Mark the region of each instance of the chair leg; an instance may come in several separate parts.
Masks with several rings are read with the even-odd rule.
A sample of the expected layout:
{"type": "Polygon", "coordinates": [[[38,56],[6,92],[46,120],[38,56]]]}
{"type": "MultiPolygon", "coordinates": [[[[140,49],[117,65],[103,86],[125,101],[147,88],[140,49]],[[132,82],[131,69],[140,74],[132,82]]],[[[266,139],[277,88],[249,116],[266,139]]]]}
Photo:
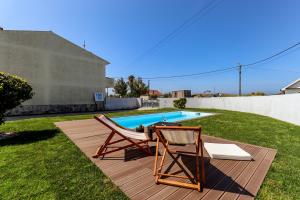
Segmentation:
{"type": "Polygon", "coordinates": [[[204,166],[205,168],[204,164],[203,151],[203,143],[201,139],[200,141],[201,155],[200,160],[201,158],[201,173],[202,181],[202,185],[205,185],[206,180],[205,175],[205,170],[204,166]]]}
{"type": "Polygon", "coordinates": [[[196,160],[195,158],[196,162],[196,177],[195,175],[197,186],[197,190],[200,191],[201,189],[200,181],[200,177],[199,162],[199,144],[197,144],[195,145],[196,149],[196,160]]]}
{"type": "Polygon", "coordinates": [[[148,140],[147,142],[147,148],[150,154],[152,154],[149,144],[148,140]]]}
{"type": "MultiPolygon", "coordinates": [[[[158,173],[162,173],[161,172],[163,165],[165,159],[168,146],[168,142],[167,142],[165,147],[164,150],[163,155],[161,159],[160,165],[157,171],[158,173]]],[[[160,174],[159,176],[156,172],[156,179],[155,180],[157,184],[159,177],[160,179],[160,174]]]]}
{"type": "Polygon", "coordinates": [[[103,146],[105,145],[100,145],[102,146],[98,147],[96,153],[91,157],[96,158],[98,158],[97,155],[98,154],[104,150],[101,149],[105,148],[103,146]]]}
{"type": "Polygon", "coordinates": [[[113,132],[111,132],[111,133],[108,137],[103,145],[99,148],[98,149],[95,155],[91,156],[94,158],[99,158],[109,143],[113,137],[115,133],[113,132]]]}
{"type": "Polygon", "coordinates": [[[157,139],[155,156],[154,167],[153,171],[153,175],[154,177],[157,173],[157,165],[158,157],[159,143],[159,139],[157,139]]]}
{"type": "MultiPolygon", "coordinates": [[[[105,146],[103,153],[104,153],[106,152],[108,148],[106,147],[105,146]]],[[[103,154],[101,158],[103,161],[105,154],[103,154]]]]}

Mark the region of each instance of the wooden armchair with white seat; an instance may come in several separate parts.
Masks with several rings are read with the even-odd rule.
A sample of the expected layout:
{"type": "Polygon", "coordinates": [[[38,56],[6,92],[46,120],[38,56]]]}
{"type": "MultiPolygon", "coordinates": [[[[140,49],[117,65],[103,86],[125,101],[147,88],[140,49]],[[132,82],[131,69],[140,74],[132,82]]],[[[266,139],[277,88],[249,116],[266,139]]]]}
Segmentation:
{"type": "Polygon", "coordinates": [[[200,192],[205,182],[204,160],[203,157],[203,143],[201,137],[201,127],[197,126],[196,127],[182,126],[155,126],[154,128],[157,136],[156,151],[155,157],[154,170],[155,182],[158,184],[164,184],[182,187],[194,189],[200,192]],[[181,163],[177,159],[174,154],[185,154],[194,156],[195,160],[193,161],[195,168],[195,173],[194,177],[190,177],[192,176],[186,172],[186,167],[181,163]],[[165,163],[166,155],[167,153],[184,173],[185,176],[179,175],[169,172],[162,172],[163,167],[165,163]],[[195,150],[191,151],[172,150],[172,145],[193,145],[195,150]],[[163,146],[163,153],[161,159],[159,163],[159,148],[160,142],[163,146]],[[192,180],[194,182],[188,182],[187,179],[192,180]],[[171,176],[171,180],[167,178],[171,176]],[[186,181],[178,181],[180,180],[184,180],[186,181]],[[174,180],[175,178],[179,180],[174,180]]]}

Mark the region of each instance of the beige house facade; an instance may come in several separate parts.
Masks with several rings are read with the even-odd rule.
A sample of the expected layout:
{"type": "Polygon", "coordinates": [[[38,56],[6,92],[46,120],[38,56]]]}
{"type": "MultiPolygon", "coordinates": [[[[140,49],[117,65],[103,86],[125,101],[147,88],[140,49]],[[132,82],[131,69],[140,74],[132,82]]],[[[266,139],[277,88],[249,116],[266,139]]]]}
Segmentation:
{"type": "Polygon", "coordinates": [[[180,90],[176,91],[172,91],[171,95],[172,93],[172,98],[182,98],[191,97],[191,90],[180,90]]]}
{"type": "Polygon", "coordinates": [[[0,30],[0,71],[19,76],[25,79],[32,85],[34,92],[33,98],[23,103],[23,105],[7,113],[12,115],[23,114],[36,114],[47,113],[70,112],[93,111],[104,109],[104,98],[99,101],[95,101],[95,94],[99,94],[105,97],[105,89],[113,86],[113,79],[105,77],[106,71],[106,67],[109,62],[90,52],[74,44],[51,31],[28,31],[0,30]]]}
{"type": "Polygon", "coordinates": [[[283,94],[289,94],[300,93],[300,77],[299,79],[293,82],[280,90],[283,92],[285,93],[283,94]]]}

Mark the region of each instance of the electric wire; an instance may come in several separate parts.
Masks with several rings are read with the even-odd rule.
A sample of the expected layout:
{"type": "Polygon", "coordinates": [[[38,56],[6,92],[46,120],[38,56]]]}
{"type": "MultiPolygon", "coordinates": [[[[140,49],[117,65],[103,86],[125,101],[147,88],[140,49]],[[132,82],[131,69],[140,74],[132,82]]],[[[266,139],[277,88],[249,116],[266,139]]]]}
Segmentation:
{"type": "Polygon", "coordinates": [[[247,64],[242,65],[243,67],[247,67],[259,64],[269,60],[282,54],[294,48],[299,45],[300,45],[300,42],[297,43],[283,50],[268,57],[254,62],[247,64]]]}
{"type": "MultiPolygon", "coordinates": [[[[146,77],[141,77],[141,78],[146,80],[165,79],[178,78],[185,77],[200,76],[198,75],[213,74],[219,72],[229,71],[233,70],[238,69],[238,66],[233,66],[235,67],[230,67],[224,68],[208,71],[196,73],[188,74],[175,75],[167,76],[146,77]]],[[[260,64],[270,60],[283,54],[284,53],[286,53],[285,55],[287,55],[287,52],[292,49],[300,45],[300,42],[297,43],[281,51],[263,59],[247,64],[241,65],[243,67],[248,67],[260,64]]]]}
{"type": "Polygon", "coordinates": [[[164,37],[160,40],[154,45],[134,59],[129,65],[130,66],[146,57],[146,56],[150,54],[158,49],[164,44],[176,37],[179,33],[183,32],[189,27],[194,24],[203,16],[208,13],[216,7],[221,1],[213,0],[212,1],[203,7],[193,15],[187,19],[180,25],[164,37]]]}

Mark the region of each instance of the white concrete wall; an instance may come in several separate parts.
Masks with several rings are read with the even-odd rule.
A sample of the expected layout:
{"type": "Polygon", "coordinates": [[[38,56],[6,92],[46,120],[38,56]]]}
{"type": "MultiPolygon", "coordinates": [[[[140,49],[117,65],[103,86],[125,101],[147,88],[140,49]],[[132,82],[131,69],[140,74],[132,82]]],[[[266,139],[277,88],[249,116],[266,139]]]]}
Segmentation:
{"type": "Polygon", "coordinates": [[[138,98],[117,98],[107,97],[105,103],[105,110],[114,110],[131,109],[135,109],[140,107],[141,105],[141,100],[138,98]]]}
{"type": "MultiPolygon", "coordinates": [[[[300,94],[289,94],[285,95],[261,96],[237,97],[222,97],[200,98],[187,98],[186,108],[209,108],[229,110],[245,112],[253,113],[262,115],[267,116],[295,124],[300,125],[300,94]]],[[[159,98],[160,103],[160,107],[173,107],[173,101],[176,98],[159,98]]]]}

